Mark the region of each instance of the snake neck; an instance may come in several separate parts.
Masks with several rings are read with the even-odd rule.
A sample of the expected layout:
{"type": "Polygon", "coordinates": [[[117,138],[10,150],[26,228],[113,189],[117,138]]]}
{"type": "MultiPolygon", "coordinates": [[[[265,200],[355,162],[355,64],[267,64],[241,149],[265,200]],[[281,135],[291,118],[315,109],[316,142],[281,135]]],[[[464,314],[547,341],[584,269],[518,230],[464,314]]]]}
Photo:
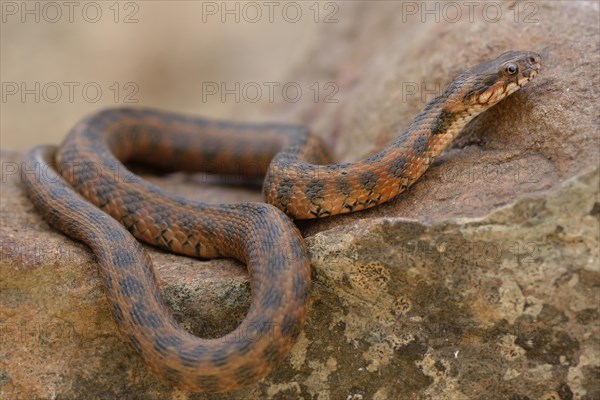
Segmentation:
{"type": "Polygon", "coordinates": [[[447,88],[444,93],[427,103],[422,112],[417,115],[406,129],[391,146],[382,151],[389,151],[399,147],[405,149],[409,147],[420,156],[436,158],[447,148],[469,122],[489,107],[481,104],[465,107],[452,96],[445,93],[451,88],[447,88]],[[425,147],[419,144],[425,142],[425,147]]]}
{"type": "Polygon", "coordinates": [[[287,152],[282,152],[272,163],[263,188],[265,199],[296,219],[305,219],[316,218],[366,209],[389,200],[405,190],[418,180],[434,161],[451,143],[469,122],[488,107],[482,106],[462,106],[445,91],[442,95],[431,100],[404,131],[383,150],[365,159],[353,163],[341,164],[314,165],[307,161],[303,154],[292,149],[287,152]]]}
{"type": "Polygon", "coordinates": [[[445,93],[431,100],[397,139],[379,153],[368,159],[370,164],[381,164],[374,168],[381,171],[387,168],[391,175],[398,180],[399,186],[398,194],[416,182],[441,153],[449,146],[465,127],[470,122],[489,107],[481,105],[466,107],[457,106],[457,101],[445,93]],[[405,166],[401,171],[389,171],[389,165],[390,159],[405,166]]]}

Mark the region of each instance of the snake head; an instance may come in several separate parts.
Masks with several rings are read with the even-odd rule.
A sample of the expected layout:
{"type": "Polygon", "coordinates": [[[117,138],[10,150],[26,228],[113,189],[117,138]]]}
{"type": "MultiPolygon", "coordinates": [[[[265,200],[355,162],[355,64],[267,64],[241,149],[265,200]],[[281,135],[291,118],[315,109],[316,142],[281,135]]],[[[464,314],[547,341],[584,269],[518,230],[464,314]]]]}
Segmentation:
{"type": "Polygon", "coordinates": [[[453,111],[466,111],[470,113],[489,108],[525,85],[536,76],[541,68],[541,56],[537,53],[526,51],[509,51],[492,60],[484,62],[466,71],[457,78],[453,84],[446,88],[448,97],[452,99],[455,106],[453,111]]]}

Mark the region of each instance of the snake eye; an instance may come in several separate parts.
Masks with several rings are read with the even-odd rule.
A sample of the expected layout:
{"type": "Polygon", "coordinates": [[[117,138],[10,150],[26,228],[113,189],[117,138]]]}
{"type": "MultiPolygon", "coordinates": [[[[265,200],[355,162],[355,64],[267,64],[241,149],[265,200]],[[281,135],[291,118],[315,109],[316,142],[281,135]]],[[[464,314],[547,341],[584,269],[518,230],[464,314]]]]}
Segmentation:
{"type": "Polygon", "coordinates": [[[515,75],[518,71],[518,67],[516,64],[512,63],[509,63],[505,68],[506,73],[510,76],[511,76],[515,75]]]}

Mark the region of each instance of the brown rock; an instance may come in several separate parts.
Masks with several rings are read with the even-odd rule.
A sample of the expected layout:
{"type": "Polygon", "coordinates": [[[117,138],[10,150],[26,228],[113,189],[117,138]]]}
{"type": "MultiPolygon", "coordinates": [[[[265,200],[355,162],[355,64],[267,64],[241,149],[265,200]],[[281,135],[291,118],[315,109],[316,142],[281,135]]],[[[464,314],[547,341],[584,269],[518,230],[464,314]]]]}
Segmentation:
{"type": "MultiPolygon", "coordinates": [[[[598,7],[592,2],[498,3],[505,17],[494,23],[484,19],[481,6],[474,10],[474,21],[420,23],[422,17],[408,15],[401,2],[370,4],[350,2],[342,5],[339,24],[324,25],[322,41],[303,58],[311,62],[299,67],[293,80],[330,80],[339,84],[339,103],[332,106],[307,102],[272,111],[281,118],[302,119],[332,145],[339,160],[347,161],[369,155],[395,135],[425,103],[406,91],[415,86],[440,87],[466,67],[510,49],[527,49],[543,53],[543,72],[526,88],[477,118],[416,185],[396,200],[370,211],[299,224],[310,247],[314,282],[310,319],[292,354],[278,371],[252,388],[217,398],[422,399],[479,399],[598,398],[597,375],[600,367],[598,319],[599,270],[598,70],[598,7]]],[[[1,201],[1,317],[0,382],[3,398],[170,398],[187,395],[155,380],[119,338],[105,302],[94,262],[85,247],[50,229],[33,210],[14,175],[6,168],[19,167],[19,154],[4,152],[1,201]]],[[[227,332],[241,319],[250,299],[244,266],[225,260],[199,261],[151,250],[165,298],[180,321],[195,334],[213,336],[227,332]]],[[[177,193],[207,201],[258,200],[258,192],[210,187],[197,193],[192,179],[179,175],[151,179],[177,193]]]]}

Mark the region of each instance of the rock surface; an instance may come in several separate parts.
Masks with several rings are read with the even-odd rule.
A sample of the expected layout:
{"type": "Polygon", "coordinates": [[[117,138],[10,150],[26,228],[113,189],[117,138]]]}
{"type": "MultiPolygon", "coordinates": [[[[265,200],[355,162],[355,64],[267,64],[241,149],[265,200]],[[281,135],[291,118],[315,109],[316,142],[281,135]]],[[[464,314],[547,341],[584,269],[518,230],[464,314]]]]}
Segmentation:
{"type": "MultiPolygon", "coordinates": [[[[340,8],[340,24],[323,27],[323,41],[304,57],[311,61],[291,73],[295,80],[328,79],[338,84],[340,101],[334,108],[307,102],[272,109],[279,119],[303,120],[331,144],[339,160],[350,161],[367,155],[386,144],[428,100],[408,94],[414,83],[427,88],[443,85],[463,69],[508,49],[532,49],[545,57],[542,73],[526,88],[477,118],[416,185],[396,200],[366,212],[299,224],[310,248],[314,285],[309,321],[291,355],[277,372],[254,386],[230,395],[208,396],[189,394],[158,382],[122,342],[109,315],[95,264],[87,248],[50,229],[37,215],[23,193],[18,177],[20,154],[2,152],[0,300],[0,392],[3,399],[90,398],[153,399],[254,398],[383,399],[600,399],[600,341],[598,301],[600,295],[598,127],[597,105],[599,96],[598,4],[590,2],[499,3],[506,17],[492,24],[476,9],[473,21],[421,23],[420,16],[402,15],[402,3],[348,3],[340,8]],[[521,12],[515,23],[515,8],[521,12]]],[[[232,329],[242,318],[251,298],[243,265],[227,260],[198,261],[150,249],[165,298],[180,322],[194,334],[214,337],[232,329]]],[[[213,202],[261,199],[257,191],[212,186],[182,174],[150,178],[165,188],[191,198],[213,202]]]]}

